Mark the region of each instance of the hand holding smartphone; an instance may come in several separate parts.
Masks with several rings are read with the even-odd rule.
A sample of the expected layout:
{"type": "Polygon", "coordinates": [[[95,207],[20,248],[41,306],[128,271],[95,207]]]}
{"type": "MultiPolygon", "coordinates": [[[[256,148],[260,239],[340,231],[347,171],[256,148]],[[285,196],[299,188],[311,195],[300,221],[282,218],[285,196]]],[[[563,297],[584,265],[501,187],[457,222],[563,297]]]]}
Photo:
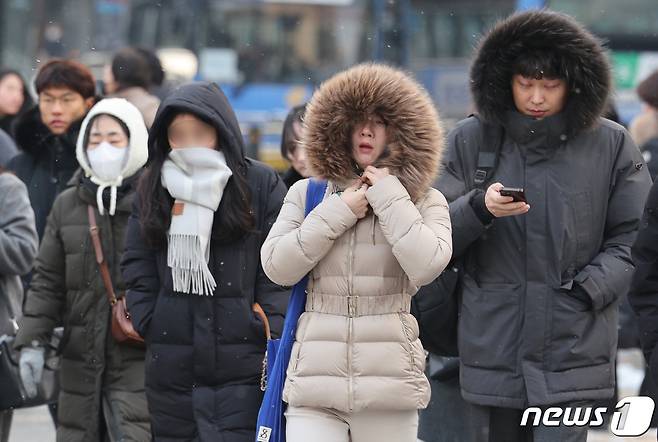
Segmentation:
{"type": "Polygon", "coordinates": [[[525,195],[524,189],[522,188],[502,187],[499,192],[501,196],[512,197],[514,202],[522,202],[527,203],[527,199],[525,195]]]}
{"type": "Polygon", "coordinates": [[[530,208],[523,188],[518,188],[506,187],[501,183],[497,182],[489,186],[485,194],[485,206],[492,215],[497,218],[509,216],[523,215],[528,212],[530,208]]]}

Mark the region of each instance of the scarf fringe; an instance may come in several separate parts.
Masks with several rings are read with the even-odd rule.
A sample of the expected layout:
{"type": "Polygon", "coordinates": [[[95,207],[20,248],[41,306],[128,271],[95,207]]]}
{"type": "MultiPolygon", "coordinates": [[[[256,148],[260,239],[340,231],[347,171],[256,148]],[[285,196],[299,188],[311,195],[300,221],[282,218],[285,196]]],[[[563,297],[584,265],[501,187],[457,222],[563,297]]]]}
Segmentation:
{"type": "Polygon", "coordinates": [[[205,258],[205,254],[201,247],[200,239],[197,235],[179,234],[169,234],[168,261],[168,266],[172,269],[173,287],[175,292],[188,293],[213,296],[216,286],[216,282],[209,269],[205,258]]]}

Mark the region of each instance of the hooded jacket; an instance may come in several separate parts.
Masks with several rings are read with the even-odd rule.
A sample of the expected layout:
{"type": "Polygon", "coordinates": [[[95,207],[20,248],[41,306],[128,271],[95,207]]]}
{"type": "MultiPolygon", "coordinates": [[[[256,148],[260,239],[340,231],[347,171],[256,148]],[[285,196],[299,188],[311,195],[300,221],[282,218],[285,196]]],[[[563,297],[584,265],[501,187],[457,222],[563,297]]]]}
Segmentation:
{"type": "Polygon", "coordinates": [[[416,82],[400,71],[381,65],[365,63],[332,77],[316,91],[307,109],[303,139],[309,163],[315,175],[329,180],[324,201],[304,219],[304,203],[309,180],[298,181],[289,190],[281,212],[261,251],[266,274],[278,284],[293,285],[309,272],[308,294],[305,312],[300,317],[285,384],[284,400],[293,406],[327,407],[351,413],[366,409],[410,410],[426,407],[431,392],[424,373],[425,359],[415,318],[409,314],[411,298],[421,286],[433,280],[447,264],[451,255],[450,223],[446,199],[429,185],[437,174],[443,143],[438,115],[428,95],[416,82]],[[373,211],[360,221],[338,194],[358,177],[351,154],[354,124],[376,111],[389,125],[388,146],[376,166],[389,168],[391,175],[378,182],[365,193],[373,211]]]}
{"type": "Polygon", "coordinates": [[[42,121],[38,105],[30,110],[24,114],[19,116],[15,123],[15,139],[21,152],[10,161],[7,168],[15,173],[27,186],[31,204],[35,213],[36,225],[39,238],[43,236],[47,218],[53,205],[56,196],[66,189],[69,181],[78,167],[75,151],[76,143],[82,119],[72,123],[67,132],[61,135],[54,135],[42,121]]]}
{"type": "Polygon", "coordinates": [[[109,214],[114,216],[117,196],[117,188],[123,184],[124,178],[129,178],[136,174],[146,163],[148,159],[148,151],[146,147],[148,142],[148,133],[145,125],[140,119],[141,113],[135,106],[125,99],[119,98],[109,98],[101,101],[92,108],[83,121],[80,130],[81,135],[87,133],[89,122],[99,115],[104,114],[112,116],[124,122],[129,130],[130,145],[125,159],[124,165],[119,175],[113,180],[107,181],[100,178],[93,172],[86,153],[85,136],[79,137],[76,146],[76,157],[84,173],[94,184],[98,185],[97,196],[97,206],[101,215],[106,211],[101,197],[105,188],[110,188],[110,195],[109,214]]]}
{"type": "MultiPolygon", "coordinates": [[[[119,272],[119,261],[123,252],[125,232],[135,191],[131,181],[123,184],[113,217],[98,210],[95,186],[78,171],[69,182],[68,188],[56,198],[46,226],[30,286],[27,294],[21,326],[15,341],[16,348],[32,345],[34,341],[43,345],[49,341],[53,328],[60,324],[64,325],[58,406],[59,424],[57,430],[57,440],[69,442],[101,440],[102,399],[110,399],[113,417],[123,441],[150,441],[150,434],[144,386],[144,349],[117,344],[110,332],[111,309],[101,277],[89,231],[88,206],[94,206],[104,255],[115,291],[119,297],[125,292],[125,285],[119,272]]],[[[137,172],[146,161],[147,151],[146,138],[138,135],[146,130],[139,112],[125,100],[103,100],[92,109],[83,126],[95,115],[102,113],[114,115],[129,127],[131,133],[124,175],[126,179],[137,172]]],[[[86,133],[82,130],[79,137],[78,162],[87,165],[86,151],[82,148],[86,133]]],[[[91,169],[85,166],[85,172],[98,182],[91,169]]]]}
{"type": "Polygon", "coordinates": [[[244,157],[243,141],[239,125],[228,100],[216,84],[194,83],[175,89],[161,105],[152,127],[149,142],[151,150],[164,149],[168,124],[176,113],[191,113],[216,127],[223,151],[233,150],[244,166],[255,224],[254,229],[238,240],[224,244],[211,237],[209,268],[217,284],[214,296],[204,296],[176,293],[173,289],[171,270],[167,265],[167,249],[156,250],[147,246],[139,221],[140,201],[135,204],[129,223],[122,269],[128,290],[127,300],[134,326],[147,342],[146,384],[153,434],[156,441],[203,441],[254,442],[257,415],[262,396],[260,381],[266,342],[264,325],[252,312],[252,304],[257,301],[268,315],[273,335],[280,333],[290,291],[272,283],[263,273],[259,257],[259,250],[280,209],[286,188],[274,170],[260,163],[244,157]]]}
{"type": "Polygon", "coordinates": [[[482,130],[477,118],[462,120],[448,136],[449,148],[445,160],[445,168],[437,187],[444,192],[450,203],[455,255],[463,257],[464,266],[458,339],[462,396],[469,401],[483,405],[513,408],[608,398],[614,393],[618,298],[628,290],[633,268],[629,249],[636,235],[650,179],[639,151],[624,128],[600,117],[610,89],[610,67],[599,43],[573,19],[558,13],[537,11],[517,14],[499,23],[483,39],[471,70],[472,93],[481,118],[490,123],[501,125],[504,133],[496,171],[487,183],[500,182],[509,187],[523,187],[531,209],[524,215],[487,219],[476,210],[478,191],[472,191],[482,130]],[[530,50],[554,50],[560,58],[568,86],[567,102],[560,113],[537,121],[514,110],[511,90],[512,64],[530,50]]]}

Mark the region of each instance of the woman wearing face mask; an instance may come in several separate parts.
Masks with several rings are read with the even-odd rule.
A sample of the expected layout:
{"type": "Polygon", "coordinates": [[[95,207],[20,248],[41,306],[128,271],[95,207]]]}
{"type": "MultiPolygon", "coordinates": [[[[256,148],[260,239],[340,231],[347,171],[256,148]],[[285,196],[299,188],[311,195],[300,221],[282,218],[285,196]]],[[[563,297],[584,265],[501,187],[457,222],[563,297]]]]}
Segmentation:
{"type": "Polygon", "coordinates": [[[365,64],[335,75],[316,91],[307,108],[302,139],[313,175],[329,180],[324,200],[304,219],[305,194],[310,180],[303,180],[293,185],[262,249],[261,258],[267,275],[278,284],[292,285],[309,273],[306,308],[299,321],[283,394],[287,404],[287,441],[342,442],[416,442],[418,410],[427,406],[431,390],[424,374],[425,355],[418,337],[418,327],[410,311],[411,295],[439,275],[451,258],[451,228],[447,202],[441,193],[430,187],[438,171],[443,142],[438,115],[424,89],[402,72],[382,65],[365,64]]]}
{"type": "Polygon", "coordinates": [[[33,106],[33,101],[26,86],[25,82],[19,72],[9,69],[0,70],[0,128],[13,137],[13,122],[17,116],[33,106]]]}
{"type": "Polygon", "coordinates": [[[60,323],[64,324],[57,434],[57,441],[151,441],[146,400],[144,390],[144,349],[117,343],[110,332],[110,306],[90,235],[90,218],[87,207],[92,207],[99,230],[104,258],[108,266],[112,285],[119,298],[126,290],[119,271],[119,260],[124,248],[124,233],[134,198],[136,176],[147,160],[147,131],[139,111],[124,99],[106,99],[95,105],[82,123],[76,154],[82,169],[69,182],[70,187],[57,197],[48,220],[24,309],[24,317],[16,341],[17,347],[21,349],[20,374],[29,396],[35,394],[44,367],[44,347],[53,328],[60,323]]]}
{"type": "Polygon", "coordinates": [[[150,133],[150,165],[140,181],[140,194],[129,223],[122,269],[129,290],[127,298],[134,326],[147,342],[146,387],[154,440],[179,440],[253,442],[257,415],[261,399],[260,378],[266,342],[264,325],[252,312],[252,304],[256,302],[265,310],[274,334],[281,329],[288,291],[272,283],[263,273],[259,258],[259,250],[280,209],[286,188],[276,173],[265,165],[244,157],[243,138],[236,118],[225,96],[216,84],[194,83],[174,90],[160,106],[150,133]]]}

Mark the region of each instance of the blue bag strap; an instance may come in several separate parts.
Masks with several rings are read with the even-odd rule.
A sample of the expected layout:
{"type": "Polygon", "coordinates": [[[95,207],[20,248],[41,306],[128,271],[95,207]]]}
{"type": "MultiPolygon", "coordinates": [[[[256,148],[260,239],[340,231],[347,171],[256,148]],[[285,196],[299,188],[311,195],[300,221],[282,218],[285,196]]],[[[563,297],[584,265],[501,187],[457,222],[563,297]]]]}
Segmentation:
{"type": "Polygon", "coordinates": [[[314,178],[310,178],[308,186],[306,196],[305,213],[305,217],[323,200],[328,184],[326,180],[319,180],[314,178]]]}
{"type": "MultiPolygon", "coordinates": [[[[306,301],[306,295],[305,291],[308,283],[308,275],[305,275],[293,288],[289,302],[282,332],[275,358],[271,366],[273,369],[272,374],[268,373],[268,385],[258,415],[256,441],[285,441],[285,420],[283,415],[285,407],[281,398],[283,388],[285,381],[287,368],[291,357],[291,351],[295,338],[298,320],[304,310],[306,301]]],[[[327,181],[310,179],[306,195],[305,218],[323,199],[328,185],[327,181]]]]}

